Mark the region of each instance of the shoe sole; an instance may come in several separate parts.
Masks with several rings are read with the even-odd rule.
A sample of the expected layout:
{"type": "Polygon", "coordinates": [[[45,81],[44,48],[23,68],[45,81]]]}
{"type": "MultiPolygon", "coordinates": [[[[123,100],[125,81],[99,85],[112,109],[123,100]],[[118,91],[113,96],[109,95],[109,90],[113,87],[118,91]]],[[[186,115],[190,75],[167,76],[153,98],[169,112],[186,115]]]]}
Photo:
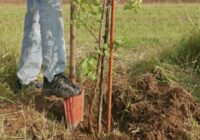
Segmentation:
{"type": "Polygon", "coordinates": [[[68,98],[80,95],[82,93],[70,95],[66,95],[62,93],[59,91],[54,91],[50,89],[43,89],[42,92],[42,96],[51,97],[51,96],[55,96],[59,98],[68,98]]]}

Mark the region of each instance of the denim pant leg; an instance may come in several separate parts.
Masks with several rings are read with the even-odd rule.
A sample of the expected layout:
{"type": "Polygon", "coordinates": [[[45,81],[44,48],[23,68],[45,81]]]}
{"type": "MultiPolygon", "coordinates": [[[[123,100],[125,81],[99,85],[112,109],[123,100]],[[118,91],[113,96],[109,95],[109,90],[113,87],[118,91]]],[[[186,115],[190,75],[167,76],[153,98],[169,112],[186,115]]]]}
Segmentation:
{"type": "Polygon", "coordinates": [[[43,60],[44,72],[44,76],[49,80],[47,81],[52,81],[54,75],[65,72],[66,64],[66,55],[65,44],[64,31],[62,14],[61,5],[61,0],[39,0],[40,2],[39,6],[40,22],[41,29],[42,47],[43,60]]]}
{"type": "Polygon", "coordinates": [[[21,54],[17,75],[20,80],[21,83],[25,85],[29,84],[32,81],[36,79],[36,77],[40,70],[42,61],[42,56],[41,41],[40,28],[39,21],[39,17],[38,0],[27,0],[27,12],[25,18],[24,29],[24,33],[22,45],[21,54]]]}

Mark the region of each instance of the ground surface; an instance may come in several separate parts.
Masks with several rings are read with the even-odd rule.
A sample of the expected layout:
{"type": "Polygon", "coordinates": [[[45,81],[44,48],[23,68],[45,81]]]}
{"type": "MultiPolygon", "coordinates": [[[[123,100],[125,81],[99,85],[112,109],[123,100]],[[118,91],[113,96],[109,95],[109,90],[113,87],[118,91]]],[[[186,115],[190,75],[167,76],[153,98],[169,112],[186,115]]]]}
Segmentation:
{"type": "Polygon", "coordinates": [[[117,117],[119,122],[121,123],[122,130],[125,130],[132,134],[135,139],[160,140],[171,139],[175,140],[176,139],[185,140],[190,139],[190,132],[192,128],[191,122],[188,120],[193,117],[200,124],[200,104],[192,99],[192,96],[181,88],[177,87],[172,87],[168,85],[164,85],[160,83],[156,80],[156,76],[150,75],[145,75],[143,80],[138,81],[137,85],[139,90],[139,95],[136,93],[137,97],[134,97],[134,93],[131,92],[124,95],[119,86],[119,90],[116,86],[114,97],[114,106],[115,112],[113,116],[117,117]],[[116,110],[125,110],[127,109],[131,112],[126,113],[122,111],[122,113],[116,110]]]}
{"type": "MultiPolygon", "coordinates": [[[[128,88],[121,88],[121,86],[117,84],[114,85],[113,104],[113,119],[119,132],[118,133],[114,133],[110,136],[102,136],[103,139],[134,139],[157,140],[188,140],[192,138],[191,132],[192,130],[196,134],[195,139],[200,139],[198,130],[193,130],[197,128],[193,124],[194,122],[200,125],[200,103],[194,100],[191,95],[180,87],[173,87],[169,85],[160,83],[157,81],[158,76],[149,74],[137,82],[138,92],[133,91],[128,88]]],[[[87,123],[87,118],[85,118],[85,122],[73,133],[71,133],[65,129],[64,120],[64,116],[63,101],[55,98],[49,99],[42,99],[44,97],[31,95],[29,98],[29,104],[27,97],[25,102],[22,100],[17,103],[7,100],[0,100],[1,105],[0,108],[0,112],[1,138],[9,139],[13,138],[22,139],[28,138],[29,139],[96,139],[90,134],[88,134],[87,123]]]]}
{"type": "MultiPolygon", "coordinates": [[[[120,38],[126,42],[117,52],[118,57],[115,58],[114,89],[113,100],[114,100],[113,109],[113,132],[109,135],[101,135],[102,139],[134,139],[160,140],[164,139],[175,140],[190,139],[198,140],[200,135],[200,129],[199,125],[200,121],[200,107],[198,102],[200,87],[199,76],[195,74],[193,69],[189,68],[183,68],[173,64],[159,61],[156,63],[150,61],[158,58],[163,51],[173,49],[181,39],[183,37],[189,34],[191,30],[199,28],[200,22],[200,6],[193,4],[153,4],[151,5],[143,5],[141,11],[137,14],[132,11],[123,11],[122,7],[118,6],[117,10],[116,29],[116,38],[120,38]],[[152,65],[156,68],[152,70],[152,65]],[[152,73],[146,75],[145,73],[152,73]]],[[[95,139],[93,135],[87,133],[87,105],[86,103],[85,121],[73,135],[65,128],[62,100],[54,99],[50,101],[44,100],[39,96],[27,95],[26,90],[18,95],[13,95],[13,83],[17,67],[23,31],[23,20],[25,13],[25,5],[16,5],[0,4],[0,45],[1,49],[0,54],[0,139],[12,139],[10,138],[22,139],[95,139]]],[[[94,51],[87,48],[96,45],[90,34],[82,27],[77,30],[78,35],[77,39],[77,58],[78,62],[85,57],[86,53],[94,51]]],[[[86,100],[90,96],[92,83],[84,81],[83,84],[86,90],[86,100]]],[[[65,27],[69,27],[69,10],[65,4],[64,7],[65,27]]],[[[67,45],[69,36],[66,33],[67,45]]],[[[65,32],[69,32],[68,28],[65,28],[65,32]]],[[[94,114],[94,123],[96,118],[94,114]]]]}

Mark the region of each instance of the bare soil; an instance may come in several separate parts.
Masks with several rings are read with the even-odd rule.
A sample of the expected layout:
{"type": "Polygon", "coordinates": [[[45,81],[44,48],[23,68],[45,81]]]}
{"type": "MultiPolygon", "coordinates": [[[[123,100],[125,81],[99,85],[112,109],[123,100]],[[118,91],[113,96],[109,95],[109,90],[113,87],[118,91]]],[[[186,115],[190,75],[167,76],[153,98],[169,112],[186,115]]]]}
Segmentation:
{"type": "MultiPolygon", "coordinates": [[[[114,84],[113,99],[112,128],[119,129],[123,135],[112,135],[103,139],[122,139],[145,140],[190,140],[190,132],[192,127],[188,119],[192,118],[200,124],[200,103],[194,100],[190,94],[181,88],[168,85],[159,81],[159,77],[150,74],[146,75],[143,79],[136,82],[129,80],[125,76],[123,80],[123,73],[119,80],[115,79],[114,84]]],[[[33,101],[31,103],[26,100],[13,104],[5,100],[0,100],[0,122],[3,122],[4,132],[4,136],[24,136],[25,129],[28,136],[34,139],[46,138],[49,139],[64,139],[68,138],[77,139],[95,139],[93,135],[89,134],[87,130],[87,110],[88,104],[86,104],[85,120],[73,134],[69,134],[65,128],[64,121],[64,114],[63,103],[62,99],[52,98],[45,99],[40,96],[35,96],[33,101]],[[56,122],[51,120],[57,120],[57,124],[56,122]],[[55,131],[55,135],[51,133],[55,131]],[[45,133],[45,136],[41,135],[45,133]]],[[[96,117],[94,117],[92,121],[97,122],[96,117]]]]}
{"type": "Polygon", "coordinates": [[[122,88],[115,87],[114,101],[113,110],[113,116],[114,120],[120,124],[119,126],[121,130],[127,132],[131,135],[137,140],[189,140],[191,127],[189,120],[192,116],[200,125],[200,104],[192,99],[192,96],[181,88],[177,87],[172,87],[168,85],[159,83],[155,77],[151,75],[147,75],[143,80],[141,80],[137,83],[138,89],[138,93],[135,93],[129,90],[125,92],[120,90],[122,88]]]}
{"type": "MultiPolygon", "coordinates": [[[[125,135],[119,136],[114,136],[111,138],[120,139],[151,140],[189,140],[190,138],[191,125],[188,119],[193,118],[200,124],[200,104],[192,98],[192,96],[181,88],[177,87],[172,87],[166,84],[159,83],[155,76],[147,75],[141,81],[136,82],[137,90],[133,90],[129,87],[134,83],[126,83],[130,81],[122,79],[120,80],[124,83],[114,82],[113,105],[113,110],[112,114],[113,122],[113,128],[117,128],[125,135]],[[118,86],[123,84],[127,86],[118,86]]],[[[45,99],[40,96],[36,96],[34,106],[30,107],[30,103],[20,102],[14,104],[1,100],[0,105],[0,119],[3,123],[4,127],[4,134],[10,136],[21,136],[22,130],[26,129],[27,135],[31,136],[36,139],[43,138],[41,130],[45,131],[46,138],[52,138],[52,132],[56,128],[57,131],[53,137],[55,139],[63,139],[72,137],[79,139],[93,139],[94,137],[87,132],[87,110],[85,113],[85,121],[72,135],[68,134],[64,125],[55,125],[50,119],[56,119],[60,124],[64,119],[63,100],[52,98],[45,99]],[[46,115],[42,113],[46,111],[46,115]]],[[[94,117],[94,122],[96,122],[94,117]]]]}

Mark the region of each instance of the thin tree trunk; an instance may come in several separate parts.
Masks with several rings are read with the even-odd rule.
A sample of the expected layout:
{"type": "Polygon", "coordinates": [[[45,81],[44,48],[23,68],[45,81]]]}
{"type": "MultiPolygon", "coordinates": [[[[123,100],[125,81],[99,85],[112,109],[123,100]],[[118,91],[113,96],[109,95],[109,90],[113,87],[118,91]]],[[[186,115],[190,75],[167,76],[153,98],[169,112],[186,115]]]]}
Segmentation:
{"type": "MultiPolygon", "coordinates": [[[[94,131],[92,125],[92,113],[94,101],[97,90],[97,88],[99,73],[100,59],[101,55],[99,54],[98,54],[97,59],[97,63],[96,74],[96,78],[94,86],[94,90],[93,91],[95,92],[93,92],[89,108],[89,112],[88,127],[89,131],[94,134],[94,131]]],[[[100,23],[99,30],[98,46],[98,49],[101,49],[102,45],[102,38],[103,22],[105,13],[106,1],[107,0],[104,0],[102,12],[100,23]]]]}
{"type": "MultiPolygon", "coordinates": [[[[103,97],[103,88],[104,74],[104,70],[105,54],[105,48],[103,47],[102,46],[103,54],[101,57],[101,64],[100,77],[99,90],[100,88],[99,93],[99,116],[98,123],[100,127],[99,128],[99,133],[101,133],[102,125],[101,127],[102,115],[103,97]]],[[[105,31],[104,40],[104,44],[108,43],[109,26],[109,22],[110,10],[108,9],[111,9],[107,6],[109,6],[109,1],[106,1],[106,12],[105,31]]]]}
{"type": "Polygon", "coordinates": [[[76,32],[75,34],[76,30],[75,15],[75,6],[72,1],[70,7],[70,13],[71,11],[70,16],[70,79],[73,80],[71,81],[75,83],[75,46],[76,48],[75,44],[76,46],[75,41],[75,39],[76,35],[75,37],[76,32]]]}

